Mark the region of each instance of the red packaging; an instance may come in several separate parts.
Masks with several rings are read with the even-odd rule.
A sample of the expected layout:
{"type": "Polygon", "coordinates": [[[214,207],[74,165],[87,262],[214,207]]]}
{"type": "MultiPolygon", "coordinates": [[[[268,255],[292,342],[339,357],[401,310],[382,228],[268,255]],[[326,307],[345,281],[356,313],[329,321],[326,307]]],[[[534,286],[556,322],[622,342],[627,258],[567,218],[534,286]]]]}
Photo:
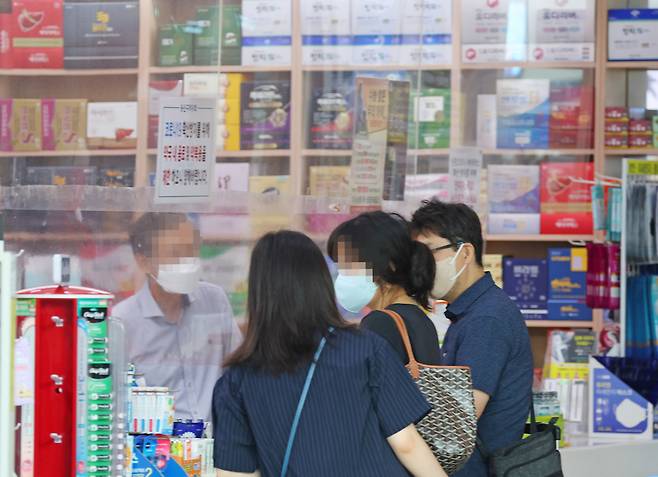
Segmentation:
{"type": "MultiPolygon", "coordinates": [[[[591,184],[576,183],[572,179],[582,179],[592,181],[594,177],[594,165],[590,162],[581,162],[577,163],[542,163],[541,168],[541,212],[551,214],[577,213],[586,212],[591,215],[591,184]]],[[[591,228],[591,216],[590,218],[590,230],[591,228]]]]}
{"type": "Polygon", "coordinates": [[[63,6],[61,0],[14,0],[13,5],[11,33],[12,39],[12,50],[13,68],[63,68],[63,6]]]}
{"type": "Polygon", "coordinates": [[[605,133],[604,144],[606,148],[628,148],[628,133],[605,133]]]}
{"type": "Polygon", "coordinates": [[[606,274],[607,282],[606,286],[608,302],[606,308],[613,310],[619,309],[620,305],[620,274],[621,266],[620,259],[621,255],[619,244],[606,244],[607,262],[607,269],[606,274]]]}
{"type": "Polygon", "coordinates": [[[652,122],[650,120],[642,119],[631,119],[629,122],[629,131],[633,134],[652,134],[653,130],[652,122]]]}
{"type": "Polygon", "coordinates": [[[628,111],[626,107],[622,107],[618,106],[619,107],[605,107],[605,119],[628,119],[628,111]]]}
{"type": "Polygon", "coordinates": [[[618,134],[621,133],[627,133],[629,129],[629,122],[621,120],[613,120],[607,119],[605,122],[605,132],[608,133],[618,134]]]}
{"type": "Polygon", "coordinates": [[[593,224],[592,213],[567,213],[541,214],[541,234],[555,234],[562,235],[566,234],[589,235],[593,233],[593,224]]]}
{"type": "Polygon", "coordinates": [[[11,36],[12,14],[8,13],[0,13],[0,69],[8,69],[12,67],[12,50],[11,45],[12,41],[11,36]]]}
{"type": "Polygon", "coordinates": [[[581,129],[582,130],[559,130],[551,129],[549,138],[550,144],[550,148],[579,148],[588,149],[593,147],[593,131],[581,129]]]}
{"type": "Polygon", "coordinates": [[[149,115],[148,120],[148,148],[152,149],[157,147],[158,143],[159,121],[159,116],[155,115],[149,115]]]}
{"type": "Polygon", "coordinates": [[[587,129],[591,130],[593,127],[594,103],[594,91],[592,87],[576,86],[556,88],[551,90],[550,97],[551,106],[550,129],[587,129]]]}
{"type": "Polygon", "coordinates": [[[644,134],[629,134],[629,142],[628,144],[630,148],[651,148],[653,145],[653,136],[644,134]]]}
{"type": "Polygon", "coordinates": [[[592,308],[605,308],[607,304],[606,291],[607,281],[606,277],[607,269],[607,256],[604,244],[590,242],[586,244],[588,256],[588,267],[586,275],[586,304],[592,308]]]}

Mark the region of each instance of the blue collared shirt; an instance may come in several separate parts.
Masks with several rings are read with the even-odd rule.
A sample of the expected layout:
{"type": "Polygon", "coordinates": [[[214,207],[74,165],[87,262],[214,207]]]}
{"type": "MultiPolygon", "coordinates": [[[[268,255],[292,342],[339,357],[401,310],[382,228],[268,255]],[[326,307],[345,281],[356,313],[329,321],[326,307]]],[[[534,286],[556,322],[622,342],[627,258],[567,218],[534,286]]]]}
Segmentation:
{"type": "MultiPolygon", "coordinates": [[[[518,308],[504,292],[496,286],[488,272],[448,306],[445,315],[451,322],[444,341],[441,361],[443,365],[462,365],[471,367],[474,390],[480,390],[491,397],[478,423],[478,433],[486,450],[490,452],[509,446],[522,437],[524,427],[529,411],[533,377],[533,360],[527,327],[518,308]]],[[[476,477],[488,475],[486,466],[480,453],[476,452],[463,469],[455,475],[462,477],[476,477]]]]}
{"type": "Polygon", "coordinates": [[[187,296],[181,319],[175,323],[167,321],[146,284],[133,296],[116,305],[113,309],[113,316],[118,318],[124,323],[126,339],[126,359],[136,366],[137,373],[143,375],[148,386],[166,386],[175,394],[176,418],[210,420],[213,385],[223,373],[222,364],[226,356],[240,345],[242,337],[238,327],[233,318],[230,303],[224,291],[218,286],[202,282],[194,293],[187,296]]]}

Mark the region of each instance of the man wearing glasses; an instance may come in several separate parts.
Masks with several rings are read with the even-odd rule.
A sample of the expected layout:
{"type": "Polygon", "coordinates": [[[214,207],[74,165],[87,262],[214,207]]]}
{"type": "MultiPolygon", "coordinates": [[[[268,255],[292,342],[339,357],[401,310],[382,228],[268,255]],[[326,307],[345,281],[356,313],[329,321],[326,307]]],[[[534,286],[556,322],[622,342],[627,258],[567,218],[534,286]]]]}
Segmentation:
{"type": "MultiPolygon", "coordinates": [[[[413,214],[412,225],[415,238],[432,249],[436,262],[436,273],[433,297],[449,302],[445,314],[450,322],[441,353],[441,364],[449,366],[467,366],[471,367],[478,424],[478,436],[485,451],[490,453],[513,444],[522,437],[530,406],[533,376],[533,361],[528,332],[523,317],[515,304],[494,282],[489,273],[484,271],[482,263],[483,241],[480,221],[476,213],[465,204],[449,204],[433,200],[427,202],[413,214]]],[[[487,465],[479,448],[463,468],[455,476],[479,477],[488,475],[487,465]]]]}

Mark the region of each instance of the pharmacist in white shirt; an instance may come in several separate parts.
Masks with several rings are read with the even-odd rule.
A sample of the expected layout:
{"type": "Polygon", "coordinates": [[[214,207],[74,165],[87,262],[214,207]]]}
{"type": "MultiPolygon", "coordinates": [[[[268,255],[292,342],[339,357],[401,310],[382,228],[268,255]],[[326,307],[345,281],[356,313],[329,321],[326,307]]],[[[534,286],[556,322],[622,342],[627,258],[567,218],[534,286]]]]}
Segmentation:
{"type": "Polygon", "coordinates": [[[121,320],[125,326],[127,360],[136,366],[137,373],[143,376],[147,386],[166,386],[175,394],[176,418],[210,420],[212,389],[223,372],[222,364],[226,356],[235,350],[241,342],[242,336],[234,319],[229,301],[224,291],[218,286],[200,281],[200,234],[184,214],[164,213],[146,213],[134,224],[130,236],[131,245],[137,263],[146,276],[145,284],[137,293],[114,307],[113,315],[121,320]]]}

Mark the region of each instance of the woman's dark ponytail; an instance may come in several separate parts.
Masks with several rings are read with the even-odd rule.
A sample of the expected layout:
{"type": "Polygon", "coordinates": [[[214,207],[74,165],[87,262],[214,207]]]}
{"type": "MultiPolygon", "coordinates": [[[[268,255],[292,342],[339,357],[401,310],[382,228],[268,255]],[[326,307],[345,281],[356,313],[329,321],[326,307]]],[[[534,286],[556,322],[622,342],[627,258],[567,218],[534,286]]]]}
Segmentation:
{"type": "Polygon", "coordinates": [[[430,307],[430,294],[434,286],[436,266],[433,254],[425,244],[417,241],[412,241],[411,262],[408,279],[405,288],[406,292],[420,304],[429,309],[430,307]]]}

